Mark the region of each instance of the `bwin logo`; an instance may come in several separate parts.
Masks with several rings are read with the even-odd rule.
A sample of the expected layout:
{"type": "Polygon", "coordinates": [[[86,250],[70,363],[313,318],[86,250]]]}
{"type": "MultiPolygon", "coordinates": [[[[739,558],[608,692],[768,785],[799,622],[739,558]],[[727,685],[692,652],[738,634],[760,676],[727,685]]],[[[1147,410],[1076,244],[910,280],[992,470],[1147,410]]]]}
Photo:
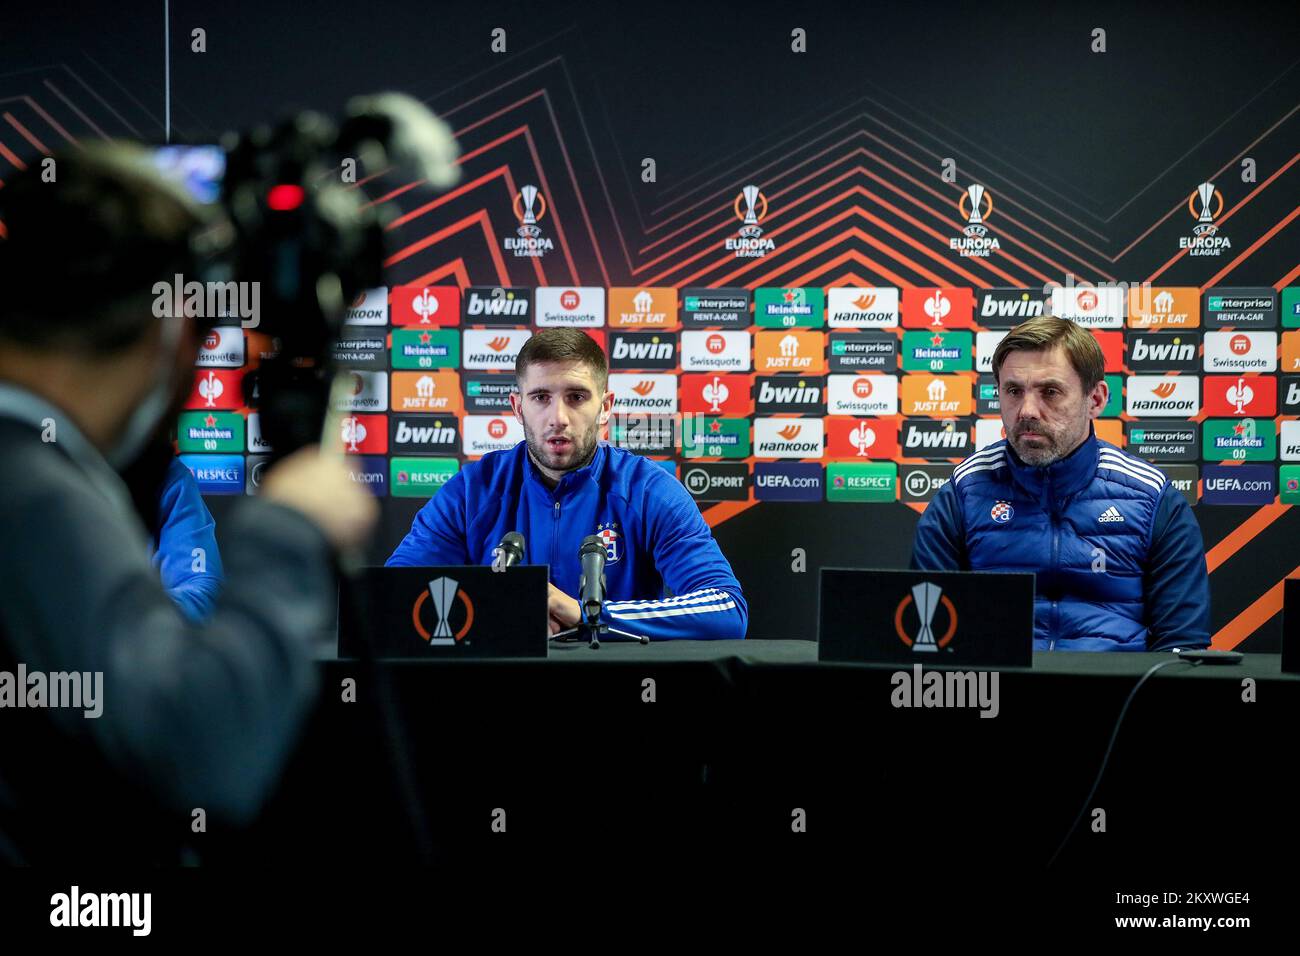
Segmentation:
{"type": "Polygon", "coordinates": [[[808,386],[801,380],[797,386],[790,386],[774,387],[769,381],[763,381],[760,386],[758,401],[762,405],[773,404],[816,404],[820,402],[821,388],[808,386]]]}
{"type": "Polygon", "coordinates": [[[395,443],[402,445],[409,444],[423,444],[446,445],[454,443],[455,439],[455,430],[448,427],[440,427],[440,422],[431,427],[420,426],[411,428],[405,421],[400,421],[396,430],[395,443]]]}
{"type": "Polygon", "coordinates": [[[1136,361],[1186,362],[1194,360],[1196,355],[1196,344],[1192,342],[1184,342],[1179,338],[1175,338],[1169,343],[1158,343],[1153,345],[1141,338],[1137,338],[1131,345],[1131,360],[1136,361]]]}
{"type": "Polygon", "coordinates": [[[486,315],[495,316],[526,316],[528,309],[528,298],[521,296],[516,296],[514,292],[498,287],[493,290],[491,294],[485,295],[470,291],[466,307],[466,314],[470,316],[486,315]]]}
{"type": "Polygon", "coordinates": [[[642,360],[667,361],[673,359],[674,345],[672,341],[660,341],[656,338],[649,342],[632,342],[620,337],[615,340],[611,358],[615,360],[642,360]]]}

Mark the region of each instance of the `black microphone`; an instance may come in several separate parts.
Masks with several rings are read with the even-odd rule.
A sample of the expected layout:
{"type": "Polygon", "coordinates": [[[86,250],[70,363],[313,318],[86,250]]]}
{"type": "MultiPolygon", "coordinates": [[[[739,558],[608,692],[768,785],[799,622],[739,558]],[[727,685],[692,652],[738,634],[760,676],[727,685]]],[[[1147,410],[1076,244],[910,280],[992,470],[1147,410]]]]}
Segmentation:
{"type": "Polygon", "coordinates": [[[605,601],[606,585],[604,570],[607,557],[606,545],[598,535],[589,535],[582,540],[579,555],[581,569],[579,602],[583,616],[589,625],[598,625],[601,610],[605,601]]]}
{"type": "Polygon", "coordinates": [[[519,564],[524,560],[525,540],[523,535],[514,530],[504,535],[494,552],[493,568],[505,569],[519,564]]]}

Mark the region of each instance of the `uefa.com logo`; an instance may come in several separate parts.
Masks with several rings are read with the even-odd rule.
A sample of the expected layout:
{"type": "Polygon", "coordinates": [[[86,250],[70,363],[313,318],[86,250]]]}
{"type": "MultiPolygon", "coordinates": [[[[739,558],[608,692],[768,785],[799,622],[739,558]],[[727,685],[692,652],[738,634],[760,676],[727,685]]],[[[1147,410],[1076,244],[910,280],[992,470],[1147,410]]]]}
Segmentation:
{"type": "Polygon", "coordinates": [[[512,208],[519,225],[516,231],[517,237],[506,237],[503,241],[504,248],[517,257],[529,257],[538,258],[554,248],[553,241],[544,235],[539,223],[545,216],[549,208],[545,198],[534,185],[523,185],[514,198],[512,208]]]}
{"type": "Polygon", "coordinates": [[[766,218],[768,211],[768,201],[757,185],[744,186],[733,202],[733,210],[736,216],[742,223],[737,238],[728,238],[725,242],[725,249],[734,253],[735,258],[761,258],[775,249],[774,239],[763,237],[763,230],[759,224],[766,218]]]}
{"type": "Polygon", "coordinates": [[[153,285],[152,292],[155,297],[152,308],[153,315],[158,318],[192,317],[208,319],[239,318],[241,327],[246,329],[257,328],[260,323],[260,282],[185,281],[179,272],[171,283],[160,281],[153,285]]]}

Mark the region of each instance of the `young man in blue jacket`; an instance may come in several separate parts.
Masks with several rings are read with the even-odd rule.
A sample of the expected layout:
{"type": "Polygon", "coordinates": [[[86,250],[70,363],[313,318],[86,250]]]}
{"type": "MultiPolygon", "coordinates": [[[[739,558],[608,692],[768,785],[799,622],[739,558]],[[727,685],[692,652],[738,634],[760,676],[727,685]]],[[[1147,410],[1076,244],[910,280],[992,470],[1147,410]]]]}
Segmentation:
{"type": "Polygon", "coordinates": [[[1091,424],[1108,402],[1101,348],[1091,333],[1067,320],[1046,315],[1018,325],[1000,343],[992,359],[1006,437],[962,461],[925,511],[916,529],[912,567],[927,570],[1035,571],[1035,645],[1037,649],[1147,651],[1206,647],[1209,643],[1209,589],[1202,536],[1187,502],[1157,468],[1097,438],[1091,424]]]}
{"type": "Polygon", "coordinates": [[[523,426],[526,439],[508,451],[492,452],[455,474],[417,514],[411,530],[387,561],[388,566],[491,564],[494,549],[506,533],[516,530],[526,538],[524,563],[550,565],[550,630],[552,634],[579,623],[579,548],[583,538],[596,533],[606,541],[607,603],[601,619],[620,629],[645,635],[654,640],[744,638],[748,609],[739,584],[692,498],[676,479],[650,460],[597,440],[614,406],[604,352],[580,329],[556,328],[540,331],[526,342],[515,363],[519,392],[511,397],[513,412],[523,426]]]}
{"type": "Polygon", "coordinates": [[[178,458],[172,457],[158,501],[157,532],[154,543],[153,565],[158,569],[165,590],[189,620],[197,623],[206,620],[212,613],[224,576],[215,534],[215,521],[204,503],[197,483],[188,468],[178,458]]]}

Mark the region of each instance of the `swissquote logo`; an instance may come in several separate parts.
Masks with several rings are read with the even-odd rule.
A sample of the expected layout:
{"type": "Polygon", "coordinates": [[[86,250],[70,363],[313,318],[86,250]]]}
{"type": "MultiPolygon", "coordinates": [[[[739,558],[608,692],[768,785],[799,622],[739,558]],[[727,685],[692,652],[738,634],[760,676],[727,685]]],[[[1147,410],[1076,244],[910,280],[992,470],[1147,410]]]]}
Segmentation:
{"type": "Polygon", "coordinates": [[[749,332],[732,330],[712,331],[686,331],[681,334],[681,363],[683,371],[748,371],[751,367],[751,340],[749,332]]]}
{"type": "Polygon", "coordinates": [[[243,329],[238,327],[218,327],[207,332],[202,342],[195,363],[196,367],[226,367],[233,368],[243,366],[245,359],[245,346],[243,329]]]}
{"type": "Polygon", "coordinates": [[[874,374],[850,375],[829,375],[827,382],[827,413],[831,415],[892,415],[898,412],[898,381],[895,376],[874,374]]]}
{"type": "Polygon", "coordinates": [[[545,198],[535,185],[524,185],[514,197],[512,210],[519,223],[516,237],[506,237],[503,241],[505,250],[517,257],[540,257],[554,248],[552,240],[544,235],[540,223],[547,214],[548,206],[545,198]]]}
{"type": "Polygon", "coordinates": [[[468,456],[482,456],[494,451],[511,449],[524,438],[522,426],[514,416],[467,415],[462,418],[462,446],[464,454],[468,456]]]}
{"type": "Polygon", "coordinates": [[[577,327],[600,327],[606,325],[606,291],[604,287],[544,287],[537,287],[535,299],[536,310],[535,321],[538,327],[572,326],[577,327]]]}
{"type": "Polygon", "coordinates": [[[725,249],[733,253],[736,258],[761,258],[775,249],[775,242],[769,237],[764,238],[761,224],[768,214],[768,201],[757,185],[744,185],[733,202],[734,214],[741,224],[737,237],[725,240],[725,249]]]}
{"type": "Polygon", "coordinates": [[[1083,285],[1052,286],[1051,291],[1051,313],[1060,318],[1068,319],[1083,327],[1092,328],[1122,328],[1124,323],[1126,297],[1124,288],[1118,285],[1087,286],[1083,285]]]}
{"type": "Polygon", "coordinates": [[[1179,237],[1179,248],[1188,251],[1188,256],[1219,256],[1231,247],[1230,239],[1219,234],[1218,221],[1223,213],[1224,205],[1223,193],[1212,183],[1205,182],[1198,185],[1188,197],[1187,206],[1188,213],[1194,220],[1193,235],[1179,237]]]}
{"type": "Polygon", "coordinates": [[[966,221],[963,231],[963,237],[949,239],[950,251],[957,251],[962,257],[988,257],[992,251],[1001,249],[999,241],[996,236],[989,236],[986,221],[992,213],[993,205],[992,196],[984,186],[973,183],[962,193],[957,202],[959,212],[966,221]]]}
{"type": "Polygon", "coordinates": [[[957,628],[958,613],[951,599],[944,594],[940,586],[930,582],[922,582],[912,587],[910,592],[897,604],[893,617],[895,631],[900,640],[915,653],[933,653],[947,647],[952,640],[957,628]],[[943,609],[942,632],[935,628],[939,608],[943,609]],[[911,615],[907,614],[909,607],[914,609],[911,615]]]}
{"type": "Polygon", "coordinates": [[[412,624],[417,635],[430,646],[453,646],[465,640],[472,628],[475,614],[473,600],[455,579],[444,576],[428,581],[426,590],[421,592],[414,600],[411,612],[412,624]]]}
{"type": "Polygon", "coordinates": [[[1277,370],[1277,333],[1260,331],[1209,331],[1204,334],[1204,370],[1208,372],[1271,372],[1277,370]]]}

